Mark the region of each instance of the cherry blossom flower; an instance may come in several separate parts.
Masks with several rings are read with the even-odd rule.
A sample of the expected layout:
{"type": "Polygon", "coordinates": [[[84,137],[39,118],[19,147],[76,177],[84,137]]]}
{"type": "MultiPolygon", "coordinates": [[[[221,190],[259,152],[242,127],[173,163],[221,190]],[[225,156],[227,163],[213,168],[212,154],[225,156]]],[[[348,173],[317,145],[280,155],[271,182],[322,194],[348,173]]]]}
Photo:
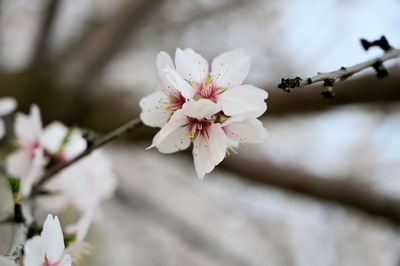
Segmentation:
{"type": "Polygon", "coordinates": [[[154,138],[151,147],[156,147],[160,152],[169,153],[187,149],[193,141],[193,152],[195,168],[198,176],[202,178],[224,159],[225,155],[242,143],[261,143],[267,134],[262,124],[257,118],[265,112],[267,108],[265,101],[268,96],[267,92],[251,85],[242,84],[248,74],[250,67],[250,57],[245,55],[242,50],[233,50],[217,56],[212,62],[210,73],[207,61],[192,49],[188,48],[183,50],[177,48],[175,56],[175,65],[167,53],[161,51],[157,57],[157,66],[163,89],[143,98],[140,103],[142,109],[141,119],[145,125],[162,128],[154,138]]]}
{"type": "Polygon", "coordinates": [[[71,159],[86,149],[86,141],[81,135],[80,131],[76,129],[69,129],[60,122],[54,122],[43,128],[39,109],[36,105],[32,105],[29,115],[18,113],[14,124],[14,132],[17,139],[18,149],[8,157],[6,162],[7,170],[11,175],[21,178],[22,195],[28,195],[33,184],[43,173],[45,167],[49,167],[55,164],[61,163],[71,159]]]}
{"type": "Polygon", "coordinates": [[[153,93],[143,98],[140,102],[140,107],[142,108],[141,119],[145,125],[156,127],[160,127],[164,126],[175,111],[181,108],[186,101],[192,99],[196,100],[203,99],[208,99],[214,102],[221,104],[224,114],[230,116],[245,113],[251,113],[254,117],[258,117],[266,111],[266,107],[265,100],[268,96],[267,92],[251,85],[241,85],[248,74],[250,67],[250,57],[245,55],[242,50],[235,50],[224,53],[217,57],[213,60],[210,73],[208,73],[208,62],[200,55],[193,50],[189,48],[182,50],[178,48],[175,55],[175,67],[172,60],[166,52],[160,52],[157,57],[156,63],[162,86],[161,90],[153,93]]]}
{"type": "MultiPolygon", "coordinates": [[[[9,97],[5,97],[0,99],[0,118],[7,115],[13,111],[16,108],[17,104],[14,98],[9,97]]],[[[4,137],[5,133],[5,127],[4,122],[1,118],[0,120],[0,139],[2,139],[4,137]]]]}
{"type": "Polygon", "coordinates": [[[25,243],[24,252],[24,265],[27,266],[71,266],[71,256],[65,252],[64,238],[60,223],[57,216],[53,217],[50,213],[44,223],[43,230],[40,236],[36,236],[29,240],[25,243]]]}
{"type": "Polygon", "coordinates": [[[19,148],[15,152],[8,156],[6,161],[7,171],[13,176],[21,178],[21,191],[23,195],[27,195],[30,191],[31,186],[39,175],[41,175],[44,162],[43,150],[40,146],[40,140],[42,133],[42,125],[39,108],[35,105],[32,105],[29,114],[27,115],[20,113],[17,114],[14,124],[14,133],[16,137],[19,148]]]}
{"type": "Polygon", "coordinates": [[[197,101],[190,101],[184,104],[182,109],[176,110],[169,121],[155,136],[152,145],[148,148],[157,147],[160,152],[166,153],[170,153],[186,149],[190,146],[191,140],[193,141],[193,153],[195,168],[199,178],[203,178],[205,174],[211,172],[217,164],[218,164],[224,159],[228,145],[224,131],[219,123],[214,123],[215,117],[221,110],[221,106],[207,99],[201,99],[197,101]]]}

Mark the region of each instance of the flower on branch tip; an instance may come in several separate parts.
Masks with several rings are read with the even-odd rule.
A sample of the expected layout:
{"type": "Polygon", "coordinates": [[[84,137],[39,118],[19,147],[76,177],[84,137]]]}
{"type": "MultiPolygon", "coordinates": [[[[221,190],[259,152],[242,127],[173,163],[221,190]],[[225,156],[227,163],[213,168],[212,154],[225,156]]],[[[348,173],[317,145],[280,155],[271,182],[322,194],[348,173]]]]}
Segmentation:
{"type": "Polygon", "coordinates": [[[193,155],[196,172],[199,178],[203,178],[205,174],[209,173],[229,154],[228,150],[236,147],[241,143],[261,143],[267,134],[262,124],[257,118],[266,112],[267,106],[265,101],[268,96],[267,92],[251,85],[242,84],[248,74],[250,67],[250,57],[245,55],[242,50],[233,50],[217,56],[212,62],[210,73],[207,61],[192,49],[188,48],[183,50],[177,48],[175,56],[175,65],[167,53],[161,51],[157,57],[156,63],[162,86],[161,90],[144,97],[139,103],[142,110],[140,117],[145,125],[162,128],[155,136],[152,144],[149,148],[156,147],[160,152],[170,153],[186,149],[193,143],[193,155]]]}
{"type": "Polygon", "coordinates": [[[1,118],[2,117],[7,115],[14,111],[17,105],[17,103],[15,99],[11,97],[3,97],[5,98],[0,98],[0,141],[4,136],[5,134],[5,127],[4,122],[1,118]]]}
{"type": "Polygon", "coordinates": [[[43,229],[40,236],[36,236],[26,242],[24,248],[24,266],[70,266],[72,262],[71,256],[65,250],[64,239],[63,234],[60,223],[57,216],[53,217],[50,213],[44,223],[43,229]]]}

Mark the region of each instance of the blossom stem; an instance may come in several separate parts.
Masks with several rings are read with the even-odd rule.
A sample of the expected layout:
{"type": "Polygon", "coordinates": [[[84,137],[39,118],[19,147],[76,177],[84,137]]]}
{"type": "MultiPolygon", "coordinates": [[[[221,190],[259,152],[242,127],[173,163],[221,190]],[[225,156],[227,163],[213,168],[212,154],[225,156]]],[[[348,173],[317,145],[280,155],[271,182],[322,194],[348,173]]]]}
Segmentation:
{"type": "Polygon", "coordinates": [[[95,150],[112,141],[118,138],[128,132],[131,132],[139,128],[143,125],[140,119],[137,118],[130,121],[100,138],[91,145],[84,151],[73,159],[68,161],[61,164],[56,165],[48,170],[39,180],[32,188],[31,197],[36,195],[40,192],[40,188],[54,176],[62,170],[74,164],[89,155],[95,150]]]}

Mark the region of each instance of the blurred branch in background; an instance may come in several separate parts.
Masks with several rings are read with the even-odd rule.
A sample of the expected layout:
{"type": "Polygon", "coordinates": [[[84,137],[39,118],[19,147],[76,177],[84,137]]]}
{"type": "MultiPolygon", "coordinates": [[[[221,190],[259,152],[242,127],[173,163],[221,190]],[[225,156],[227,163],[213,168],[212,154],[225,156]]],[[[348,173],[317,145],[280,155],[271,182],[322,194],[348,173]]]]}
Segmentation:
{"type": "Polygon", "coordinates": [[[283,168],[274,165],[262,158],[255,160],[251,160],[239,156],[230,158],[223,163],[221,168],[256,182],[281,188],[314,197],[319,200],[331,201],[360,210],[371,215],[383,217],[395,224],[400,224],[400,200],[388,197],[373,190],[365,185],[353,181],[352,178],[342,179],[330,179],[309,175],[298,171],[282,169],[283,168]]]}
{"type": "Polygon", "coordinates": [[[74,83],[80,90],[90,85],[90,84],[121,49],[126,45],[126,41],[132,38],[133,33],[142,27],[144,20],[148,19],[155,12],[159,10],[159,6],[162,4],[163,0],[155,0],[151,1],[141,0],[129,1],[125,4],[113,15],[106,21],[99,26],[94,28],[83,36],[83,40],[78,47],[74,47],[73,57],[85,64],[84,69],[80,71],[77,79],[74,83]]]}
{"type": "Polygon", "coordinates": [[[149,217],[149,220],[159,223],[184,241],[191,248],[200,250],[204,253],[216,263],[216,265],[251,265],[248,260],[248,259],[237,254],[212,240],[212,237],[207,235],[207,232],[201,231],[196,227],[175,214],[154,202],[144,193],[140,193],[133,191],[127,187],[121,186],[117,192],[115,197],[120,204],[129,208],[139,209],[144,215],[149,217]]]}
{"type": "Polygon", "coordinates": [[[49,44],[50,34],[54,24],[59,8],[61,4],[62,0],[49,0],[46,7],[45,12],[42,18],[42,21],[40,25],[39,34],[37,38],[31,62],[31,66],[34,67],[40,65],[42,61],[46,59],[50,48],[49,44]]]}

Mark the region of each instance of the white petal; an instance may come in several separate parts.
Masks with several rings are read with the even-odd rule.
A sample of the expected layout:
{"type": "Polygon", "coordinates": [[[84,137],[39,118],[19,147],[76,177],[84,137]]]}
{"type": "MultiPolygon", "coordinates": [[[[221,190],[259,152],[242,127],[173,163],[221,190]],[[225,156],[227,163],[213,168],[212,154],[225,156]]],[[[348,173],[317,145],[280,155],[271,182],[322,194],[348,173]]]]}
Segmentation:
{"type": "Polygon", "coordinates": [[[67,255],[64,255],[61,261],[57,263],[57,266],[71,266],[72,264],[72,259],[70,255],[69,254],[65,254],[67,255]]]}
{"type": "Polygon", "coordinates": [[[45,161],[42,149],[36,149],[32,159],[30,154],[24,150],[18,150],[7,157],[6,162],[7,172],[13,176],[21,179],[21,192],[23,196],[28,195],[34,182],[42,175],[43,171],[43,166],[45,161]]]}
{"type": "Polygon", "coordinates": [[[158,91],[142,98],[139,104],[142,110],[140,114],[140,118],[143,123],[148,126],[153,127],[162,127],[166,124],[168,119],[171,115],[171,111],[167,110],[169,101],[169,97],[162,91],[158,91]]]}
{"type": "Polygon", "coordinates": [[[159,76],[161,80],[163,86],[166,88],[170,85],[170,83],[166,76],[166,74],[164,70],[166,67],[167,66],[172,69],[174,69],[175,68],[173,62],[171,58],[166,52],[162,51],[157,55],[156,62],[156,64],[158,71],[159,76]]]}
{"type": "Polygon", "coordinates": [[[189,136],[188,135],[187,129],[183,127],[180,127],[163,140],[157,147],[158,150],[163,153],[171,153],[186,149],[190,146],[191,140],[189,136]]]}
{"type": "Polygon", "coordinates": [[[223,127],[224,131],[229,139],[235,142],[252,143],[260,143],[266,138],[268,134],[261,121],[257,119],[249,119],[241,121],[236,121],[231,118],[224,122],[223,127]]]}
{"type": "Polygon", "coordinates": [[[1,118],[0,121],[0,140],[4,137],[5,133],[5,125],[3,120],[1,118]]]}
{"type": "Polygon", "coordinates": [[[218,56],[213,60],[212,65],[212,76],[216,81],[219,87],[231,87],[242,84],[249,72],[251,63],[251,58],[243,53],[243,50],[235,50],[229,51],[218,56]]]}
{"type": "Polygon", "coordinates": [[[227,141],[226,136],[223,130],[222,129],[220,124],[214,124],[209,127],[207,131],[208,135],[208,141],[209,143],[208,148],[209,154],[212,159],[214,164],[217,165],[225,158],[227,146],[227,141]]]}
{"type": "Polygon", "coordinates": [[[175,60],[176,68],[177,72],[185,79],[191,81],[200,82],[204,80],[208,73],[208,64],[206,60],[199,54],[194,51],[194,50],[190,48],[186,48],[183,52],[181,49],[177,48],[175,56],[175,60]]]}
{"type": "Polygon", "coordinates": [[[86,150],[87,146],[87,141],[83,138],[82,133],[79,129],[75,129],[71,135],[69,141],[65,146],[63,151],[63,155],[67,161],[77,156],[81,153],[86,150]]]}
{"type": "Polygon", "coordinates": [[[35,141],[39,140],[42,130],[42,123],[40,115],[40,110],[36,105],[32,105],[29,116],[21,113],[18,113],[16,117],[14,126],[14,130],[19,142],[23,145],[28,145],[35,141]]]}
{"type": "Polygon", "coordinates": [[[219,96],[219,101],[223,108],[224,113],[230,116],[245,113],[251,113],[253,117],[257,117],[261,115],[266,112],[267,106],[265,100],[268,96],[267,92],[251,85],[241,85],[228,89],[219,96]]]}
{"type": "Polygon", "coordinates": [[[21,192],[23,196],[27,196],[30,194],[31,190],[33,184],[38,181],[38,178],[42,175],[44,170],[45,160],[43,149],[39,148],[37,148],[36,150],[35,148],[33,160],[31,160],[31,165],[28,174],[21,179],[21,192]]]}
{"type": "Polygon", "coordinates": [[[193,149],[193,153],[194,161],[196,172],[199,178],[203,178],[205,174],[210,173],[214,169],[215,165],[217,165],[225,158],[226,150],[228,143],[225,134],[221,128],[219,124],[214,124],[207,130],[208,136],[204,136],[200,135],[195,138],[193,149]]]}
{"type": "Polygon", "coordinates": [[[203,136],[197,136],[193,143],[193,148],[192,155],[193,153],[194,164],[197,175],[200,179],[203,179],[205,174],[211,172],[214,167],[213,163],[211,159],[208,155],[208,153],[205,146],[203,144],[207,142],[203,136]]]}
{"type": "Polygon", "coordinates": [[[186,115],[184,115],[181,109],[174,112],[174,113],[168,123],[163,127],[161,129],[158,133],[154,136],[152,145],[146,149],[148,149],[157,146],[163,142],[167,137],[182,126],[186,124],[187,123],[187,119],[186,115]]]}
{"type": "Polygon", "coordinates": [[[6,158],[6,162],[7,172],[16,177],[23,178],[28,175],[32,165],[32,161],[29,155],[26,151],[21,149],[16,151],[10,155],[6,158]]]}
{"type": "Polygon", "coordinates": [[[201,99],[197,101],[189,101],[187,102],[183,105],[182,110],[185,115],[190,117],[199,119],[208,118],[222,110],[222,109],[221,105],[213,102],[207,99],[201,99]]]}
{"type": "Polygon", "coordinates": [[[41,232],[41,237],[43,240],[44,249],[48,260],[51,263],[56,263],[61,257],[65,247],[64,242],[63,235],[60,223],[57,216],[54,217],[50,214],[49,214],[44,224],[42,234],[41,232]]]}
{"type": "MultiPolygon", "coordinates": [[[[61,150],[59,150],[64,139],[68,133],[69,129],[65,125],[57,121],[50,124],[45,128],[41,137],[41,143],[46,150],[53,154],[55,154],[61,150]]],[[[76,156],[85,150],[87,145],[86,140],[82,137],[81,130],[75,129],[72,133],[67,144],[65,146],[61,152],[64,156],[66,160],[68,160],[76,156]]]]}
{"type": "Polygon", "coordinates": [[[60,122],[56,121],[48,125],[44,128],[43,133],[41,137],[41,143],[46,150],[51,153],[54,154],[58,151],[62,142],[68,131],[68,129],[65,125],[60,122]]]}
{"type": "Polygon", "coordinates": [[[0,99],[0,116],[4,116],[10,113],[14,110],[16,109],[17,103],[15,99],[11,97],[5,97],[0,99]]]}
{"type": "Polygon", "coordinates": [[[36,236],[26,242],[24,248],[24,254],[23,265],[26,266],[38,266],[42,265],[45,261],[45,255],[43,243],[42,238],[38,236],[36,236]]]}
{"type": "Polygon", "coordinates": [[[168,80],[173,87],[174,88],[180,92],[184,97],[188,99],[192,98],[195,93],[195,89],[185,80],[179,75],[177,71],[173,69],[168,66],[166,66],[165,70],[164,68],[165,75],[168,80]]]}

